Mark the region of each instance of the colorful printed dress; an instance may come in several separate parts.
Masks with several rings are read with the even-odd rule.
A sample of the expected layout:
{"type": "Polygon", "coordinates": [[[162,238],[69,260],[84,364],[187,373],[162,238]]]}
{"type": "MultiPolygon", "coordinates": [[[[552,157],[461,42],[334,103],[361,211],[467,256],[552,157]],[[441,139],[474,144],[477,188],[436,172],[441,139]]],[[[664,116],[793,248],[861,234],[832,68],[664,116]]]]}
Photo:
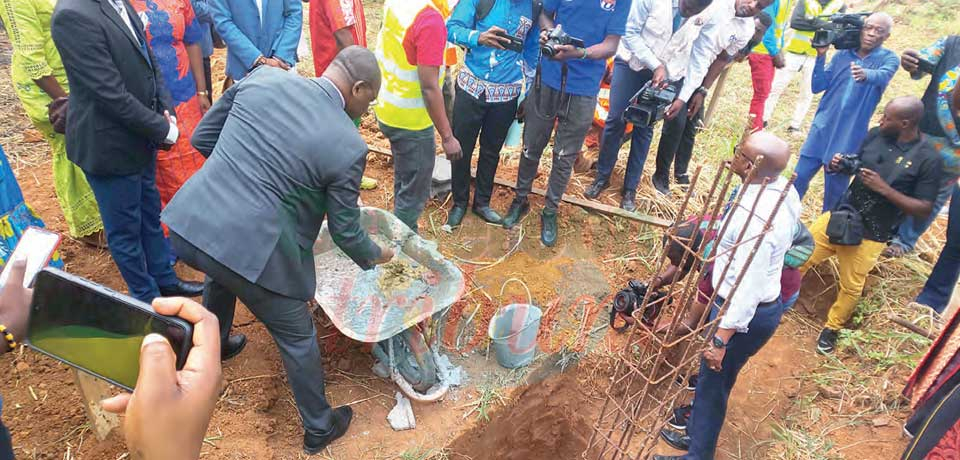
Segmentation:
{"type": "Polygon", "coordinates": [[[202,165],[205,159],[190,143],[193,132],[202,117],[194,78],[185,45],[199,44],[202,37],[202,30],[189,0],[132,0],[131,3],[144,25],[149,45],[154,54],[166,87],[170,93],[175,109],[179,134],[178,142],[169,150],[159,150],[157,161],[157,183],[163,208],[179,189],[202,165]]]}
{"type": "Polygon", "coordinates": [[[66,157],[65,137],[54,132],[47,115],[47,106],[53,101],[33,80],[53,75],[64,90],[69,91],[65,70],[50,33],[50,21],[56,0],[0,0],[0,15],[12,44],[13,50],[11,70],[13,84],[24,110],[51,147],[55,191],[71,236],[78,238],[88,236],[102,230],[103,226],[96,201],[83,172],[66,157]]]}
{"type": "MultiPolygon", "coordinates": [[[[36,213],[25,202],[19,185],[1,146],[0,149],[0,265],[5,265],[15,248],[20,237],[29,226],[44,227],[44,223],[36,213]]],[[[63,268],[63,263],[58,252],[54,256],[50,265],[59,268],[63,268]]]]}

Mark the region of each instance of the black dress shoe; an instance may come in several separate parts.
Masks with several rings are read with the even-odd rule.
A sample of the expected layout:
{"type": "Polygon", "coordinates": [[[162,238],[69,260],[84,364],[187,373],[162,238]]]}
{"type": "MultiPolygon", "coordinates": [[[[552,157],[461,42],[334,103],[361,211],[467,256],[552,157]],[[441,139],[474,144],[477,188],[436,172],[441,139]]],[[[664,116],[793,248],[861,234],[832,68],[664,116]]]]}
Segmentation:
{"type": "Polygon", "coordinates": [[[221,361],[226,361],[236,356],[244,349],[247,342],[247,337],[243,334],[236,334],[228,337],[228,338],[225,342],[221,344],[221,361]]]}
{"type": "Polygon", "coordinates": [[[662,429],[660,433],[661,438],[669,445],[673,448],[678,450],[685,451],[689,450],[690,442],[690,437],[680,432],[667,429],[662,429]]]}
{"type": "Polygon", "coordinates": [[[343,406],[333,410],[333,417],[334,421],[331,430],[327,435],[323,436],[312,435],[307,433],[304,434],[304,450],[307,455],[313,455],[320,452],[337,439],[344,435],[348,429],[352,419],[353,412],[350,406],[343,406]]]}
{"type": "Polygon", "coordinates": [[[620,207],[625,210],[631,212],[636,212],[637,208],[635,197],[636,192],[628,191],[622,197],[620,207]]]}
{"type": "Polygon", "coordinates": [[[175,284],[159,288],[161,296],[168,297],[198,297],[203,294],[204,284],[199,282],[191,282],[178,279],[178,280],[175,284]]]}
{"type": "Polygon", "coordinates": [[[685,174],[675,176],[674,179],[677,184],[685,186],[690,184],[690,180],[689,175],[685,174]]]}
{"type": "Polygon", "coordinates": [[[450,211],[446,225],[452,228],[459,227],[466,214],[466,207],[454,206],[450,211]]]}
{"type": "Polygon", "coordinates": [[[684,456],[670,456],[658,455],[654,455],[651,460],[684,460],[684,456]]]}
{"type": "Polygon", "coordinates": [[[597,178],[591,185],[583,194],[586,198],[591,199],[596,199],[609,185],[609,181],[597,178]]]}
{"type": "Polygon", "coordinates": [[[502,224],[503,220],[501,216],[488,206],[478,207],[472,207],[472,212],[483,220],[488,223],[495,224],[502,224]]]}
{"type": "Polygon", "coordinates": [[[530,206],[528,201],[526,200],[519,201],[515,199],[511,204],[506,216],[503,217],[502,222],[503,227],[507,229],[512,229],[516,224],[520,222],[525,215],[529,212],[530,206]]]}

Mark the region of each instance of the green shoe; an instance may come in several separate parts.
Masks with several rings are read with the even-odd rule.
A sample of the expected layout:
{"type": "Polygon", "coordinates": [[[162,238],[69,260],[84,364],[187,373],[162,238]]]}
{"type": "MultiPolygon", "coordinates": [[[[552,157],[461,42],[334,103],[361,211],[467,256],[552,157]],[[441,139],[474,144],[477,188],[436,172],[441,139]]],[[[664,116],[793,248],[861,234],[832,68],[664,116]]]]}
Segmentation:
{"type": "Polygon", "coordinates": [[[558,234],[557,211],[555,210],[543,209],[541,216],[541,240],[544,245],[548,247],[553,247],[556,243],[558,234]]]}
{"type": "Polygon", "coordinates": [[[460,226],[465,216],[467,211],[466,207],[454,206],[450,211],[446,225],[451,228],[455,228],[460,226]]]}
{"type": "Polygon", "coordinates": [[[525,215],[529,212],[529,202],[526,200],[519,202],[515,199],[511,204],[506,216],[503,217],[502,224],[505,229],[512,229],[516,224],[520,222],[525,215]]]}

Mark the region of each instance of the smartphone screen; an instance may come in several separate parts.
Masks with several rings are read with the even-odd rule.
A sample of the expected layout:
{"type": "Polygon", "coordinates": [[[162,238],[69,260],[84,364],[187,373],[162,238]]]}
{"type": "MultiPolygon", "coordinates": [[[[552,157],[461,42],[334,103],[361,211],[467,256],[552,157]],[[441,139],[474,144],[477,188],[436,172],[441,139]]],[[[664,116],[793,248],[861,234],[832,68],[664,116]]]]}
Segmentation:
{"type": "Polygon", "coordinates": [[[139,353],[142,340],[148,334],[157,332],[169,340],[177,356],[177,369],[181,369],[192,342],[192,326],[182,319],[158,315],[149,305],[86,280],[48,267],[39,273],[35,284],[28,329],[27,342],[30,347],[74,367],[78,368],[131,391],[136,383],[139,371],[139,353]]]}
{"type": "Polygon", "coordinates": [[[30,287],[36,275],[43,267],[47,265],[59,245],[61,238],[59,234],[36,227],[28,227],[21,236],[12,254],[0,275],[0,285],[5,285],[9,276],[9,271],[15,261],[26,260],[27,264],[24,280],[24,287],[30,287]]]}

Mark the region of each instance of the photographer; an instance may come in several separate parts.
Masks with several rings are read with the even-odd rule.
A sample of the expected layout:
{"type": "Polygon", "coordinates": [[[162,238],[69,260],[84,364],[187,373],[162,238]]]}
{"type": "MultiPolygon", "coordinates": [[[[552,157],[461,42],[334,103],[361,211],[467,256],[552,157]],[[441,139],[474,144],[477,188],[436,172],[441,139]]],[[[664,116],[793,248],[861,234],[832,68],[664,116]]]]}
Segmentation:
{"type": "MultiPolygon", "coordinates": [[[[704,21],[687,20],[696,15],[709,17],[707,13],[701,14],[710,5],[712,0],[676,0],[671,8],[668,2],[653,0],[634,0],[631,6],[625,34],[618,48],[610,88],[610,105],[603,132],[596,177],[593,183],[584,193],[585,198],[595,199],[608,187],[611,174],[617,160],[626,125],[623,116],[633,97],[649,82],[657,88],[680,79],[685,71],[693,42],[699,35],[704,21]]],[[[629,153],[622,191],[621,208],[630,211],[636,211],[635,196],[653,133],[653,125],[638,125],[633,128],[629,153]]]]}
{"type": "Polygon", "coordinates": [[[583,2],[545,0],[540,17],[540,42],[544,50],[533,87],[524,103],[526,126],[524,132],[524,148],[519,164],[516,195],[503,221],[504,228],[513,228],[529,211],[528,195],[536,178],[541,156],[556,125],[554,152],[545,205],[541,218],[541,241],[548,247],[555,246],[558,234],[557,210],[570,178],[573,166],[592,121],[600,85],[605,69],[605,61],[615,53],[621,37],[624,33],[631,1],[606,0],[583,2]],[[584,47],[573,46],[579,39],[584,47]]]}
{"type": "MultiPolygon", "coordinates": [[[[828,165],[835,154],[856,152],[867,133],[870,120],[888,84],[897,70],[899,59],[894,51],[881,47],[890,35],[894,20],[886,13],[874,13],[866,19],[860,34],[860,45],[855,49],[845,49],[837,51],[827,66],[826,59],[827,48],[817,48],[818,54],[814,69],[812,89],[814,93],[824,92],[805,143],[801,149],[799,159],[795,169],[797,176],[794,185],[803,198],[813,177],[828,165]]],[[[827,172],[824,178],[824,193],[822,211],[827,212],[835,207],[850,180],[848,175],[827,172]]]]}
{"type": "Polygon", "coordinates": [[[800,133],[802,124],[813,100],[812,85],[812,76],[817,54],[811,43],[816,31],[828,23],[820,17],[844,12],[847,8],[843,0],[798,0],[790,21],[792,37],[787,45],[784,55],[784,66],[775,72],[770,94],[765,104],[763,119],[769,121],[783,92],[797,74],[802,72],[802,76],[798,100],[787,130],[788,133],[800,133]]]}
{"type": "Polygon", "coordinates": [[[839,332],[854,313],[867,276],[876,263],[887,242],[907,215],[922,219],[929,215],[941,184],[941,162],[939,154],[918,129],[923,113],[923,105],[919,99],[911,96],[894,98],[886,107],[879,126],[870,131],[855,157],[836,154],[828,165],[828,172],[844,178],[854,173],[855,178],[838,202],[839,206],[831,212],[824,213],[809,227],[816,244],[812,257],[800,268],[802,273],[833,256],[837,255],[840,287],[837,299],[830,308],[827,322],[818,339],[817,350],[825,355],[834,351],[839,332]]]}
{"type": "Polygon", "coordinates": [[[701,123],[705,101],[709,89],[727,65],[761,40],[771,23],[771,17],[762,11],[773,0],[735,0],[731,14],[715,15],[704,27],[700,36],[694,43],[685,77],[676,83],[678,96],[665,112],[661,138],[656,157],[656,168],[652,178],[653,186],[660,195],[670,195],[670,168],[674,167],[673,178],[681,185],[689,184],[687,169],[691,158],[696,135],[701,123]]]}
{"type": "Polygon", "coordinates": [[[452,162],[452,183],[453,205],[446,224],[452,228],[459,226],[465,216],[470,197],[471,163],[475,146],[479,137],[479,156],[477,167],[473,212],[487,223],[501,224],[503,219],[489,206],[501,149],[516,113],[524,79],[524,57],[537,54],[539,45],[534,24],[533,3],[529,0],[462,0],[457,5],[447,23],[448,40],[467,49],[465,64],[457,76],[452,129],[463,150],[462,157],[452,162]]]}
{"type": "MultiPolygon", "coordinates": [[[[921,79],[927,73],[931,73],[931,79],[922,98],[924,105],[924,115],[920,125],[920,131],[930,137],[930,141],[939,149],[944,163],[944,185],[937,198],[930,216],[925,221],[916,221],[909,216],[900,227],[898,233],[883,254],[887,257],[898,257],[913,250],[916,243],[933,222],[950,197],[958,188],[955,184],[960,172],[960,120],[951,112],[956,112],[957,107],[951,103],[951,93],[956,85],[960,69],[960,36],[955,35],[942,38],[930,46],[919,51],[907,50],[902,54],[901,65],[915,79],[921,79]]],[[[945,308],[946,298],[940,306],[945,308]]]]}

